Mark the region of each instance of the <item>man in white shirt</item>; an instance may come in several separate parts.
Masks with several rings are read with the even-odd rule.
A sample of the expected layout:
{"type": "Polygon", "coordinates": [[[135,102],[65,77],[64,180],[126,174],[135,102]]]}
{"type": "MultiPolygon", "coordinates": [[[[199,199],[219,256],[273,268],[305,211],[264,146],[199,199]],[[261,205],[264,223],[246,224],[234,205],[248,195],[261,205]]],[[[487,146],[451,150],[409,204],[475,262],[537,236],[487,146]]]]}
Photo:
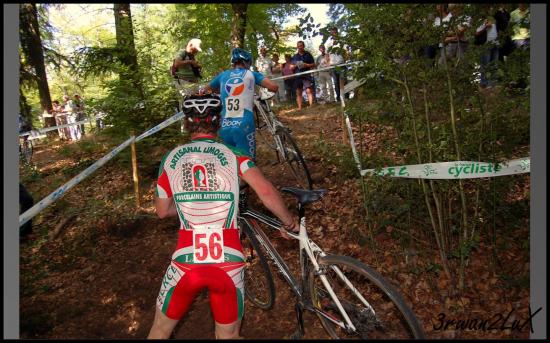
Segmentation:
{"type": "Polygon", "coordinates": [[[255,65],[257,69],[257,71],[261,73],[265,76],[269,78],[273,77],[272,76],[272,68],[274,63],[273,63],[272,59],[268,56],[267,55],[267,50],[265,47],[261,47],[260,50],[260,54],[256,61],[255,65]]]}
{"type": "Polygon", "coordinates": [[[495,20],[491,17],[487,17],[481,25],[476,30],[476,41],[480,44],[484,50],[480,58],[480,62],[481,66],[480,71],[480,86],[483,88],[492,87],[494,83],[494,75],[489,75],[496,72],[496,69],[494,65],[498,59],[499,50],[498,35],[495,20]]]}
{"type": "MultiPolygon", "coordinates": [[[[329,37],[325,43],[325,49],[329,52],[330,60],[330,66],[338,65],[344,63],[345,46],[339,41],[338,30],[336,27],[331,27],[330,32],[331,36],[329,37]]],[[[346,80],[345,72],[345,68],[341,67],[332,69],[332,79],[334,84],[335,90],[336,101],[340,103],[340,95],[341,89],[343,90],[346,80]]]]}
{"type": "MultiPolygon", "coordinates": [[[[334,102],[334,93],[331,73],[329,69],[324,71],[319,71],[318,76],[321,89],[322,97],[324,101],[334,102]]],[[[324,45],[320,45],[318,50],[322,53],[316,58],[316,65],[318,69],[326,68],[330,66],[330,55],[326,53],[326,49],[324,45]]]]}

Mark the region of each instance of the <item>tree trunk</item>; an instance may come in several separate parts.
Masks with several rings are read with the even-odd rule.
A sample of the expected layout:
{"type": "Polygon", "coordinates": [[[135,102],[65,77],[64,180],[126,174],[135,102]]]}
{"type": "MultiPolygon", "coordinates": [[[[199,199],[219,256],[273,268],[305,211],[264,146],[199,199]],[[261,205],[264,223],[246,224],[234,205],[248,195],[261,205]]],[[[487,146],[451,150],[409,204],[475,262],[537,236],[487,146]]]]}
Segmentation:
{"type": "Polygon", "coordinates": [[[116,34],[117,46],[120,48],[121,54],[120,58],[127,70],[123,70],[120,74],[120,78],[124,81],[128,81],[132,82],[135,88],[139,93],[141,99],[145,99],[141,80],[139,75],[139,71],[137,59],[137,54],[134,41],[134,37],[131,13],[130,8],[130,4],[126,3],[114,3],[114,10],[116,34]]]}
{"type": "MultiPolygon", "coordinates": [[[[29,64],[34,70],[39,93],[42,113],[45,112],[51,113],[52,108],[51,99],[45,67],[42,43],[39,29],[37,9],[35,3],[20,4],[20,40],[23,53],[29,64]]],[[[55,126],[55,119],[52,117],[45,117],[45,127],[55,126]]]]}
{"type": "Polygon", "coordinates": [[[233,47],[239,47],[243,48],[244,46],[246,28],[247,20],[247,3],[233,3],[232,7],[234,14],[232,22],[231,40],[233,47]]]}

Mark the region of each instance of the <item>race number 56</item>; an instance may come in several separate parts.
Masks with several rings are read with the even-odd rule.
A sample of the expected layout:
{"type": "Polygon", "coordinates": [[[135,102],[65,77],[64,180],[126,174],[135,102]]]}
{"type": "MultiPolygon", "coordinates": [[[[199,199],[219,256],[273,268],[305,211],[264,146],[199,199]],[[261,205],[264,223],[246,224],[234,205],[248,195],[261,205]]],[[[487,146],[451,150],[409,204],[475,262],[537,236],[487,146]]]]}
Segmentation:
{"type": "Polygon", "coordinates": [[[220,263],[224,261],[223,236],[222,229],[194,229],[193,231],[194,263],[220,263]]]}

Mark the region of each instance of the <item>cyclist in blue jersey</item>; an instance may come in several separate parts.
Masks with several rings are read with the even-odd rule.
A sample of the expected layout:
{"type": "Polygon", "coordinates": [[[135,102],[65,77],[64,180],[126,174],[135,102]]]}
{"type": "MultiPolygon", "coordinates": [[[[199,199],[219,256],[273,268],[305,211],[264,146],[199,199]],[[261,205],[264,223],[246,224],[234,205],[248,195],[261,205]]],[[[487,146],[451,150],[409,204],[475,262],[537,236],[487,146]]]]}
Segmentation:
{"type": "Polygon", "coordinates": [[[248,52],[239,48],[232,49],[231,57],[232,69],[227,70],[219,74],[205,87],[204,91],[210,91],[219,92],[222,102],[223,107],[222,112],[222,121],[219,135],[226,144],[236,147],[246,152],[254,159],[256,147],[255,136],[255,124],[253,115],[254,97],[254,91],[255,85],[262,86],[273,92],[277,92],[278,88],[277,84],[258,72],[254,72],[249,69],[252,64],[252,55],[248,52]]]}

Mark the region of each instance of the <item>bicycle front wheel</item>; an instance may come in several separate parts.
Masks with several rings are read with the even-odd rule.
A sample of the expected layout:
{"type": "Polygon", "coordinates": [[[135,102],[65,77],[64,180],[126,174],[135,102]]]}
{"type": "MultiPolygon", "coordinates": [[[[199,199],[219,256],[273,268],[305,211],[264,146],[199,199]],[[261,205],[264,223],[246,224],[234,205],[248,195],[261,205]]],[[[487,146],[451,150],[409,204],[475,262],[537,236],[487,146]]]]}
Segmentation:
{"type": "Polygon", "coordinates": [[[239,223],[241,230],[241,243],[245,259],[244,282],[245,295],[255,305],[265,310],[270,310],[273,306],[275,298],[275,288],[272,274],[264,254],[257,239],[254,234],[249,222],[241,219],[239,223]]]}
{"type": "Polygon", "coordinates": [[[279,151],[279,155],[296,180],[298,186],[304,189],[312,190],[313,183],[308,169],[305,160],[296,143],[287,129],[282,127],[278,127],[276,134],[280,141],[282,151],[279,151]]]}
{"type": "Polygon", "coordinates": [[[329,335],[333,338],[358,339],[424,339],[424,331],[417,318],[396,289],[375,270],[355,259],[346,256],[328,255],[318,258],[320,272],[310,271],[308,281],[311,300],[315,308],[323,326],[329,335]],[[328,289],[322,280],[322,275],[326,276],[326,280],[332,289],[351,322],[355,328],[350,328],[343,313],[338,307],[337,303],[329,293],[328,289]]]}

